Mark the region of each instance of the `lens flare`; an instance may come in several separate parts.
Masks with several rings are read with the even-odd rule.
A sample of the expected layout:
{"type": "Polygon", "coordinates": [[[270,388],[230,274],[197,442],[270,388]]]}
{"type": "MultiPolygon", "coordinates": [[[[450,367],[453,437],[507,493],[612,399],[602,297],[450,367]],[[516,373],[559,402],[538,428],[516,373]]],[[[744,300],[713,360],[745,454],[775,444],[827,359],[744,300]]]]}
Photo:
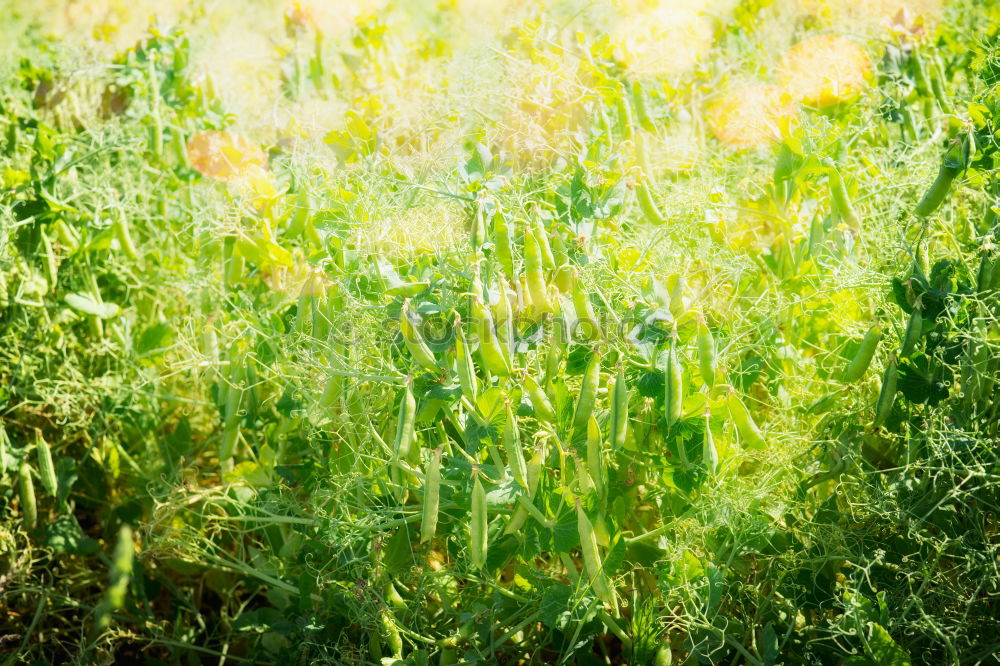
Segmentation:
{"type": "Polygon", "coordinates": [[[713,31],[711,22],[697,7],[673,3],[663,3],[658,6],[628,14],[615,28],[611,36],[612,42],[621,59],[633,74],[643,77],[666,77],[681,74],[693,68],[710,49],[713,41],[713,31]]]}
{"type": "Polygon", "coordinates": [[[574,132],[580,129],[585,119],[590,96],[588,89],[552,65],[529,66],[515,75],[508,91],[503,115],[497,126],[504,149],[510,153],[516,165],[526,167],[551,165],[568,149],[574,132]]]}
{"type": "Polygon", "coordinates": [[[942,18],[945,2],[942,0],[798,0],[799,6],[809,13],[847,19],[884,28],[902,24],[909,26],[916,25],[926,27],[936,24],[942,18]]]}
{"type": "Polygon", "coordinates": [[[191,5],[192,0],[76,0],[61,2],[50,0],[39,9],[51,19],[46,23],[50,30],[59,37],[73,40],[90,39],[93,46],[103,45],[114,50],[127,48],[143,37],[154,23],[170,24],[176,21],[180,14],[191,5]]]}
{"type": "Polygon", "coordinates": [[[777,80],[792,96],[810,106],[827,107],[852,100],[867,88],[872,74],[872,64],[866,52],[854,41],[835,35],[819,35],[800,42],[787,51],[777,68],[777,80]]]}
{"type": "Polygon", "coordinates": [[[223,182],[231,182],[251,175],[257,169],[265,169],[267,165],[267,158],[264,152],[259,146],[242,136],[228,131],[207,130],[196,133],[187,141],[186,149],[189,162],[194,169],[206,177],[223,182]]]}
{"type": "Polygon", "coordinates": [[[763,84],[750,84],[733,87],[726,91],[721,98],[709,105],[706,111],[708,125],[714,136],[723,143],[742,149],[761,147],[780,139],[787,134],[797,115],[798,108],[791,95],[778,86],[763,84]]]}

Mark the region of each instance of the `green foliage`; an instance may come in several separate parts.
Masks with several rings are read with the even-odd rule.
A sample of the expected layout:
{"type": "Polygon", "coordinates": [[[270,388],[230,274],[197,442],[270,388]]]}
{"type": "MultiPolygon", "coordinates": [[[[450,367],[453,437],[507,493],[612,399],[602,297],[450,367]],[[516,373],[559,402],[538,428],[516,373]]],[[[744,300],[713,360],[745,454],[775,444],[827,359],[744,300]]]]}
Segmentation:
{"type": "MultiPolygon", "coordinates": [[[[269,126],[266,166],[223,184],[188,152],[188,140],[205,130],[260,129],[228,109],[235,101],[198,67],[197,11],[81,73],[68,50],[26,28],[27,49],[0,62],[0,559],[0,656],[9,663],[561,663],[941,664],[988,661],[996,651],[997,472],[1000,413],[1000,232],[996,212],[997,27],[973,31],[970,21],[997,14],[989,3],[959,2],[928,35],[870,42],[882,57],[873,89],[849,105],[801,112],[797,125],[768,149],[730,152],[691,121],[703,95],[726,84],[733,67],[762,69],[766,35],[784,30],[779,3],[752,0],[716,17],[713,50],[692,70],[674,77],[638,77],[609,40],[610,9],[573,1],[526,8],[482,52],[468,46],[460,3],[396,3],[355,17],[342,35],[288,9],[276,60],[274,113],[306,114],[310,104],[344,107],[322,130],[269,126]],[[458,71],[471,58],[513,77],[528,63],[550,80],[566,74],[573,103],[549,117],[561,94],[513,96],[498,109],[489,96],[443,84],[432,95],[448,113],[412,135],[386,90],[394,84],[417,96],[416,71],[458,71]],[[697,134],[699,158],[678,170],[661,147],[685,126],[697,134]],[[541,131],[546,145],[525,159],[506,131],[541,131]],[[896,362],[899,391],[880,390],[878,379],[896,362]],[[875,325],[859,372],[843,372],[875,325]],[[456,354],[455,327],[460,325],[470,353],[456,354]]],[[[809,14],[795,29],[821,33],[823,17],[809,14]]]]}

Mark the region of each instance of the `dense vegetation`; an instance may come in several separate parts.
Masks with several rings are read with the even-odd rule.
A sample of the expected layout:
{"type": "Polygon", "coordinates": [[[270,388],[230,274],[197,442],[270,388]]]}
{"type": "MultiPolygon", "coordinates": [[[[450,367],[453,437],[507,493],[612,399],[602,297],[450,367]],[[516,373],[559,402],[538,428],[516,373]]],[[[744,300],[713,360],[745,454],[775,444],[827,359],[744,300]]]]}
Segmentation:
{"type": "Polygon", "coordinates": [[[0,33],[0,406],[0,659],[2,663],[557,664],[997,664],[1000,651],[1000,238],[996,119],[1000,114],[1000,7],[989,0],[917,3],[768,0],[729,2],[422,2],[399,0],[359,3],[161,2],[152,29],[144,3],[11,3],[0,33]]]}

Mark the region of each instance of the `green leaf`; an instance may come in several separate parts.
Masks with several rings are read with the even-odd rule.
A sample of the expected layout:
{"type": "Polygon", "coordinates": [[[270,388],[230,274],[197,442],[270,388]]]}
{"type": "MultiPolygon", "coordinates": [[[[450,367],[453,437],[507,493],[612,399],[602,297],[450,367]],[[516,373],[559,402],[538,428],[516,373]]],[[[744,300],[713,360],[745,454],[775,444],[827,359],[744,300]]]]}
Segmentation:
{"type": "Polygon", "coordinates": [[[73,555],[85,555],[94,553],[100,548],[97,541],[86,536],[83,532],[74,515],[63,514],[47,525],[45,531],[46,545],[57,553],[73,555]]]}
{"type": "Polygon", "coordinates": [[[566,512],[555,525],[552,530],[553,542],[553,550],[558,553],[569,553],[573,549],[580,545],[580,540],[577,522],[577,518],[574,512],[566,512]]]}
{"type": "Polygon", "coordinates": [[[143,355],[158,350],[162,350],[170,344],[173,332],[171,326],[166,323],[159,323],[145,329],[141,335],[137,344],[136,350],[139,355],[143,355]]]}
{"type": "Polygon", "coordinates": [[[614,541],[604,557],[603,564],[603,568],[605,572],[609,577],[613,577],[621,566],[625,558],[627,547],[626,540],[619,535],[615,536],[614,541]]]}
{"type": "Polygon", "coordinates": [[[60,456],[56,463],[56,468],[58,483],[58,488],[57,501],[60,507],[64,507],[72,486],[78,479],[77,464],[75,459],[68,457],[60,456]]]}
{"type": "Polygon", "coordinates": [[[546,588],[540,603],[540,622],[551,629],[558,629],[569,617],[568,607],[572,596],[572,589],[566,584],[558,583],[546,588]]]}
{"type": "Polygon", "coordinates": [[[911,662],[909,655],[895,642],[887,630],[879,624],[871,623],[871,635],[866,646],[866,652],[875,664],[882,666],[910,666],[911,662]]]}
{"type": "Polygon", "coordinates": [[[913,310],[913,306],[907,297],[907,288],[903,281],[897,277],[893,277],[891,283],[891,290],[893,299],[906,314],[911,314],[913,310]]]}
{"type": "Polygon", "coordinates": [[[500,388],[496,387],[490,387],[481,393],[477,399],[477,407],[480,414],[488,421],[493,422],[502,427],[505,417],[504,407],[506,396],[500,388]]]}
{"type": "Polygon", "coordinates": [[[264,466],[252,461],[243,461],[236,465],[232,471],[226,472],[225,477],[227,482],[234,483],[244,482],[251,487],[264,488],[268,487],[273,483],[270,475],[268,469],[264,466]]]}
{"type": "Polygon", "coordinates": [[[793,177],[802,164],[802,157],[795,152],[787,142],[781,145],[776,162],[774,173],[774,179],[776,183],[793,177]]]}
{"type": "Polygon", "coordinates": [[[566,360],[566,374],[571,375],[583,375],[588,366],[593,353],[591,349],[584,345],[576,345],[570,350],[566,360]]]}
{"type": "Polygon", "coordinates": [[[765,627],[761,635],[760,644],[760,650],[764,666],[774,666],[777,660],[779,647],[777,637],[772,623],[768,623],[765,627]]]}
{"type": "Polygon", "coordinates": [[[642,371],[635,385],[640,396],[648,398],[661,398],[664,391],[665,377],[665,373],[659,370],[642,371]]]}
{"type": "Polygon", "coordinates": [[[406,571],[416,563],[410,541],[414,535],[404,528],[396,531],[391,537],[383,540],[383,565],[388,572],[406,571]]]}
{"type": "Polygon", "coordinates": [[[631,564],[652,569],[663,558],[663,551],[654,544],[646,541],[642,541],[631,544],[627,548],[626,560],[631,564]]]}
{"type": "Polygon", "coordinates": [[[910,403],[935,405],[948,396],[948,384],[952,374],[950,370],[939,365],[925,354],[914,358],[901,359],[899,366],[898,387],[903,395],[910,403]]]}

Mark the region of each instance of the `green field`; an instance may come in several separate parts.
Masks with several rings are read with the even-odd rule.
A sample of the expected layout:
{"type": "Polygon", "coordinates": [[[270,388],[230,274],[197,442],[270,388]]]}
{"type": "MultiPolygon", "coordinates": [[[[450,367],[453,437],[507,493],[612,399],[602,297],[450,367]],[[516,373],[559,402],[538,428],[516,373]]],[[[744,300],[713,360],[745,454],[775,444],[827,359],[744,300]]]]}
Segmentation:
{"type": "Polygon", "coordinates": [[[315,0],[287,3],[276,0],[6,0],[0,13],[0,664],[544,664],[885,666],[1000,663],[1000,133],[1000,5],[992,0],[315,0]]]}

